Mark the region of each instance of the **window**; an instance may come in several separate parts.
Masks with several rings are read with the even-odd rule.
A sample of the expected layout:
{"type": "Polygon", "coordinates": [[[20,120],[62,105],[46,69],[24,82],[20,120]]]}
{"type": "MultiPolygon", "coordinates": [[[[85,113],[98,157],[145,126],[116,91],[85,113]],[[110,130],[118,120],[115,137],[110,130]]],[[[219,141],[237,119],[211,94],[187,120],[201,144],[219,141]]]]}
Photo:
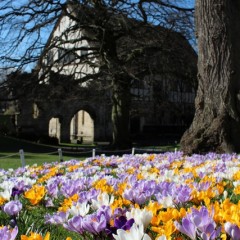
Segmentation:
{"type": "Polygon", "coordinates": [[[33,103],[33,118],[36,119],[39,117],[39,109],[36,103],[33,103]]]}

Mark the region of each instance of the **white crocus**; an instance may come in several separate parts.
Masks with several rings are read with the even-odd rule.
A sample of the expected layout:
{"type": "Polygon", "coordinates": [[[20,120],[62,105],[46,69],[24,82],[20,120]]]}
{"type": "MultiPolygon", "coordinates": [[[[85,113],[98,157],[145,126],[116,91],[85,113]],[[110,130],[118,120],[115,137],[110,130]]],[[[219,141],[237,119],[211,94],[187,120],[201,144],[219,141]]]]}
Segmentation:
{"type": "Polygon", "coordinates": [[[164,235],[162,235],[158,237],[157,236],[156,240],[167,240],[166,236],[164,235]]]}
{"type": "Polygon", "coordinates": [[[76,205],[72,205],[70,209],[68,210],[68,214],[69,213],[73,216],[85,216],[89,213],[90,207],[90,206],[87,202],[81,203],[77,202],[77,204],[76,205]]]}
{"type": "Polygon", "coordinates": [[[110,206],[114,201],[114,196],[110,196],[105,192],[101,193],[100,193],[97,198],[97,200],[93,199],[92,200],[92,209],[96,210],[100,208],[102,206],[110,206]]]}
{"type": "Polygon", "coordinates": [[[146,229],[151,221],[153,216],[152,212],[145,209],[132,208],[131,211],[132,212],[126,212],[126,216],[128,220],[133,218],[136,224],[140,226],[141,225],[145,226],[144,227],[144,229],[146,229]]]}
{"type": "Polygon", "coordinates": [[[148,234],[144,233],[143,225],[142,224],[138,226],[135,222],[130,229],[126,231],[122,229],[118,229],[117,231],[117,235],[113,234],[114,239],[117,240],[151,240],[151,239],[148,234]]]}
{"type": "Polygon", "coordinates": [[[19,177],[18,180],[18,182],[23,181],[25,186],[26,185],[29,186],[27,185],[31,186],[35,184],[36,183],[36,179],[33,179],[29,177],[25,176],[21,177],[19,177]]]}
{"type": "Polygon", "coordinates": [[[162,204],[163,208],[169,208],[174,207],[173,198],[170,196],[165,196],[167,197],[163,197],[159,203],[162,204]]]}
{"type": "Polygon", "coordinates": [[[1,183],[0,197],[2,197],[4,199],[9,201],[12,194],[12,190],[14,186],[14,183],[10,181],[5,181],[1,183]]]}
{"type": "Polygon", "coordinates": [[[223,193],[223,199],[226,199],[228,195],[228,192],[225,190],[223,193]]]}
{"type": "Polygon", "coordinates": [[[11,190],[9,189],[5,189],[5,190],[0,192],[0,197],[4,199],[9,201],[12,193],[12,188],[11,190]]]}

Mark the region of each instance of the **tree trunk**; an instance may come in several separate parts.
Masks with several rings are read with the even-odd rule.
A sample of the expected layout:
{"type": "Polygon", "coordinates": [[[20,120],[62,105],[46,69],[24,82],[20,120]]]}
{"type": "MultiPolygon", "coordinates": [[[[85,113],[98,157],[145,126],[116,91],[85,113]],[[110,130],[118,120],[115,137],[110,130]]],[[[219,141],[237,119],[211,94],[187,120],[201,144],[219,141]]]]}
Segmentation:
{"type": "Polygon", "coordinates": [[[128,78],[124,78],[120,79],[118,75],[118,79],[114,79],[113,81],[112,102],[112,114],[113,136],[113,147],[117,149],[127,149],[132,146],[131,145],[130,135],[129,128],[129,124],[130,100],[130,84],[128,80],[128,78]]]}
{"type": "Polygon", "coordinates": [[[220,152],[240,152],[240,39],[240,0],[196,0],[196,28],[198,40],[199,59],[198,60],[198,89],[195,104],[196,112],[191,126],[184,134],[181,140],[181,148],[187,154],[211,151],[220,152]]]}

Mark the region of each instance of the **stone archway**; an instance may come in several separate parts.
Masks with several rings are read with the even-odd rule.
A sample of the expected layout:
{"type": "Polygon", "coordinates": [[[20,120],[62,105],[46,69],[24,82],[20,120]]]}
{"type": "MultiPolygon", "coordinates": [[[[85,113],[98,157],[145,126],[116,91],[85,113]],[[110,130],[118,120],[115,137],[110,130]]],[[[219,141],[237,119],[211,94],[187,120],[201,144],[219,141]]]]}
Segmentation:
{"type": "Polygon", "coordinates": [[[48,133],[49,137],[55,137],[59,140],[60,140],[61,134],[61,126],[60,119],[57,117],[52,117],[49,121],[48,133]]]}
{"type": "Polygon", "coordinates": [[[90,114],[86,111],[84,110],[80,110],[76,113],[75,113],[71,120],[70,125],[70,138],[71,142],[86,143],[93,143],[94,141],[94,121],[90,114]]]}

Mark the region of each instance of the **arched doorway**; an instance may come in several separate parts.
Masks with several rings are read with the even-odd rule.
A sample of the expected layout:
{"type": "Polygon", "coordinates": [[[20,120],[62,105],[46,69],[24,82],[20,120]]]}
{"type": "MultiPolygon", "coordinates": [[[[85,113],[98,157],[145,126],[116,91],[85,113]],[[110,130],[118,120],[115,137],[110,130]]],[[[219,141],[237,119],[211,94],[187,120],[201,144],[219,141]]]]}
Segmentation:
{"type": "Polygon", "coordinates": [[[51,137],[55,137],[60,140],[60,131],[61,125],[59,119],[60,118],[54,118],[54,117],[50,119],[49,124],[49,136],[51,137]]]}
{"type": "Polygon", "coordinates": [[[70,136],[71,142],[88,143],[93,143],[94,141],[94,122],[92,118],[89,113],[83,110],[81,110],[77,112],[73,117],[70,124],[70,136]]]}

